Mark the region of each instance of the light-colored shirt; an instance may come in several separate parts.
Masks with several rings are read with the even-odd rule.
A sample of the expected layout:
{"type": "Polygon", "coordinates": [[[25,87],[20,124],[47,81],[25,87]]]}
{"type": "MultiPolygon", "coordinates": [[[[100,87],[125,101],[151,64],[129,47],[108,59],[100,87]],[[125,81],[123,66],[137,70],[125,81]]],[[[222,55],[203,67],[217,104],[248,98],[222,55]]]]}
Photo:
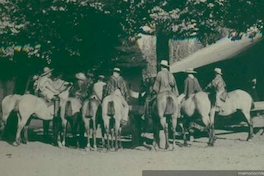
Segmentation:
{"type": "Polygon", "coordinates": [[[173,75],[166,69],[162,69],[162,70],[158,72],[153,88],[153,90],[157,93],[163,92],[165,91],[169,91],[173,92],[177,97],[179,94],[175,79],[173,75]]]}
{"type": "Polygon", "coordinates": [[[103,95],[104,87],[106,84],[105,82],[99,81],[101,82],[96,82],[93,86],[93,94],[94,94],[100,99],[98,100],[102,100],[103,95]]]}

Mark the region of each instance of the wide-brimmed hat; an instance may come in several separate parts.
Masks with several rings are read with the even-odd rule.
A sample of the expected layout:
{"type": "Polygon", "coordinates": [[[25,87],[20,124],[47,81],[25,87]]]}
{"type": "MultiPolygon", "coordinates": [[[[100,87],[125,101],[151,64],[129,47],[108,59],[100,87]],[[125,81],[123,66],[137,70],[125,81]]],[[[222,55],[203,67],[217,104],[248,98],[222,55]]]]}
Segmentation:
{"type": "Polygon", "coordinates": [[[215,68],[214,71],[216,73],[222,75],[222,72],[220,68],[215,68]]]}
{"type": "Polygon", "coordinates": [[[98,78],[100,79],[104,79],[106,77],[103,75],[99,75],[98,78]]]}
{"type": "Polygon", "coordinates": [[[196,70],[195,72],[193,68],[187,68],[185,72],[188,73],[197,73],[196,70]]]}
{"type": "Polygon", "coordinates": [[[117,68],[117,67],[113,69],[114,72],[118,72],[119,73],[120,72],[120,68],[117,68]]]}
{"type": "Polygon", "coordinates": [[[43,72],[41,75],[42,76],[44,76],[48,74],[54,70],[55,69],[51,69],[48,67],[44,67],[43,72]]]}
{"type": "Polygon", "coordinates": [[[86,80],[86,78],[85,74],[80,72],[80,73],[75,74],[75,77],[80,80],[86,80]]]}
{"type": "Polygon", "coordinates": [[[167,67],[169,67],[168,61],[166,60],[161,60],[160,65],[167,67]]]}

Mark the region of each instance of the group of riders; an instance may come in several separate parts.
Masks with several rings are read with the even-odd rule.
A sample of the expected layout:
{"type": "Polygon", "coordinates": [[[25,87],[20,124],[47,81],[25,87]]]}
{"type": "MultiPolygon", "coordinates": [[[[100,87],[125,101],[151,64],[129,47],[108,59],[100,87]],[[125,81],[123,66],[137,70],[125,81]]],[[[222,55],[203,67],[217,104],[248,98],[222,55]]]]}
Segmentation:
{"type": "MultiPolygon", "coordinates": [[[[101,75],[98,76],[98,80],[94,83],[86,77],[84,73],[77,73],[75,76],[76,80],[74,84],[69,83],[69,86],[73,86],[70,90],[70,97],[74,97],[78,99],[82,102],[87,98],[95,98],[101,102],[105,97],[109,95],[114,94],[119,96],[122,102],[124,111],[121,123],[125,123],[125,125],[128,120],[129,108],[128,102],[130,94],[126,82],[120,74],[121,72],[120,68],[114,68],[112,76],[105,82],[105,76],[101,75]]],[[[157,75],[151,90],[145,101],[145,112],[142,117],[143,118],[151,116],[151,105],[157,94],[167,91],[172,92],[174,96],[175,96],[179,103],[184,99],[188,98],[192,95],[198,92],[202,91],[202,89],[197,78],[195,76],[196,71],[192,68],[188,68],[185,72],[188,74],[184,82],[184,92],[180,95],[177,86],[176,81],[173,75],[169,70],[169,65],[167,60],[163,60],[159,63],[161,68],[157,75]]],[[[56,88],[56,79],[51,78],[53,69],[45,67],[43,73],[39,76],[34,78],[34,94],[38,96],[43,98],[48,103],[53,104],[53,101],[58,101],[58,96],[61,92],[56,88]]],[[[222,72],[220,68],[214,68],[215,78],[206,86],[205,90],[209,88],[213,89],[215,92],[215,100],[214,104],[217,111],[221,110],[221,105],[222,101],[220,96],[226,93],[226,84],[222,77],[222,72]]]]}

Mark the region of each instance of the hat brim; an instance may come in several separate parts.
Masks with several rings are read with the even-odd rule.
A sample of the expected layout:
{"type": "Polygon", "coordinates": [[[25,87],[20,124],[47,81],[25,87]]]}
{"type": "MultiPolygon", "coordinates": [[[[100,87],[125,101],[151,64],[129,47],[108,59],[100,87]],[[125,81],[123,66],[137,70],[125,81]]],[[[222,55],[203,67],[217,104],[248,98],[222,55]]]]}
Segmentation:
{"type": "Polygon", "coordinates": [[[195,71],[185,71],[185,73],[198,73],[195,71]]]}
{"type": "Polygon", "coordinates": [[[52,72],[54,69],[51,69],[47,72],[40,75],[43,76],[44,76],[52,72]]]}
{"type": "Polygon", "coordinates": [[[169,65],[161,64],[159,65],[169,68],[170,66],[169,65]]]}
{"type": "Polygon", "coordinates": [[[216,72],[215,70],[215,73],[222,75],[224,75],[220,72],[216,72]]]}

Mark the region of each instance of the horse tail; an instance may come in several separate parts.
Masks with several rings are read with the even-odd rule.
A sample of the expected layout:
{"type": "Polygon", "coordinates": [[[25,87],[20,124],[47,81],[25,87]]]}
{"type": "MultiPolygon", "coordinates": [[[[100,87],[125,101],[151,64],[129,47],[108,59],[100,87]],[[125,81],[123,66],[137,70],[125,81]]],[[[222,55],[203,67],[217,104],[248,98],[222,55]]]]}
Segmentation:
{"type": "Polygon", "coordinates": [[[65,115],[69,117],[70,116],[72,116],[72,110],[71,101],[67,101],[65,107],[65,115]]]}
{"type": "Polygon", "coordinates": [[[255,106],[253,98],[251,96],[251,109],[255,109],[255,106]]]}
{"type": "Polygon", "coordinates": [[[169,95],[166,99],[166,103],[165,114],[168,115],[173,114],[174,113],[174,109],[175,107],[173,98],[170,96],[169,95]]]}

